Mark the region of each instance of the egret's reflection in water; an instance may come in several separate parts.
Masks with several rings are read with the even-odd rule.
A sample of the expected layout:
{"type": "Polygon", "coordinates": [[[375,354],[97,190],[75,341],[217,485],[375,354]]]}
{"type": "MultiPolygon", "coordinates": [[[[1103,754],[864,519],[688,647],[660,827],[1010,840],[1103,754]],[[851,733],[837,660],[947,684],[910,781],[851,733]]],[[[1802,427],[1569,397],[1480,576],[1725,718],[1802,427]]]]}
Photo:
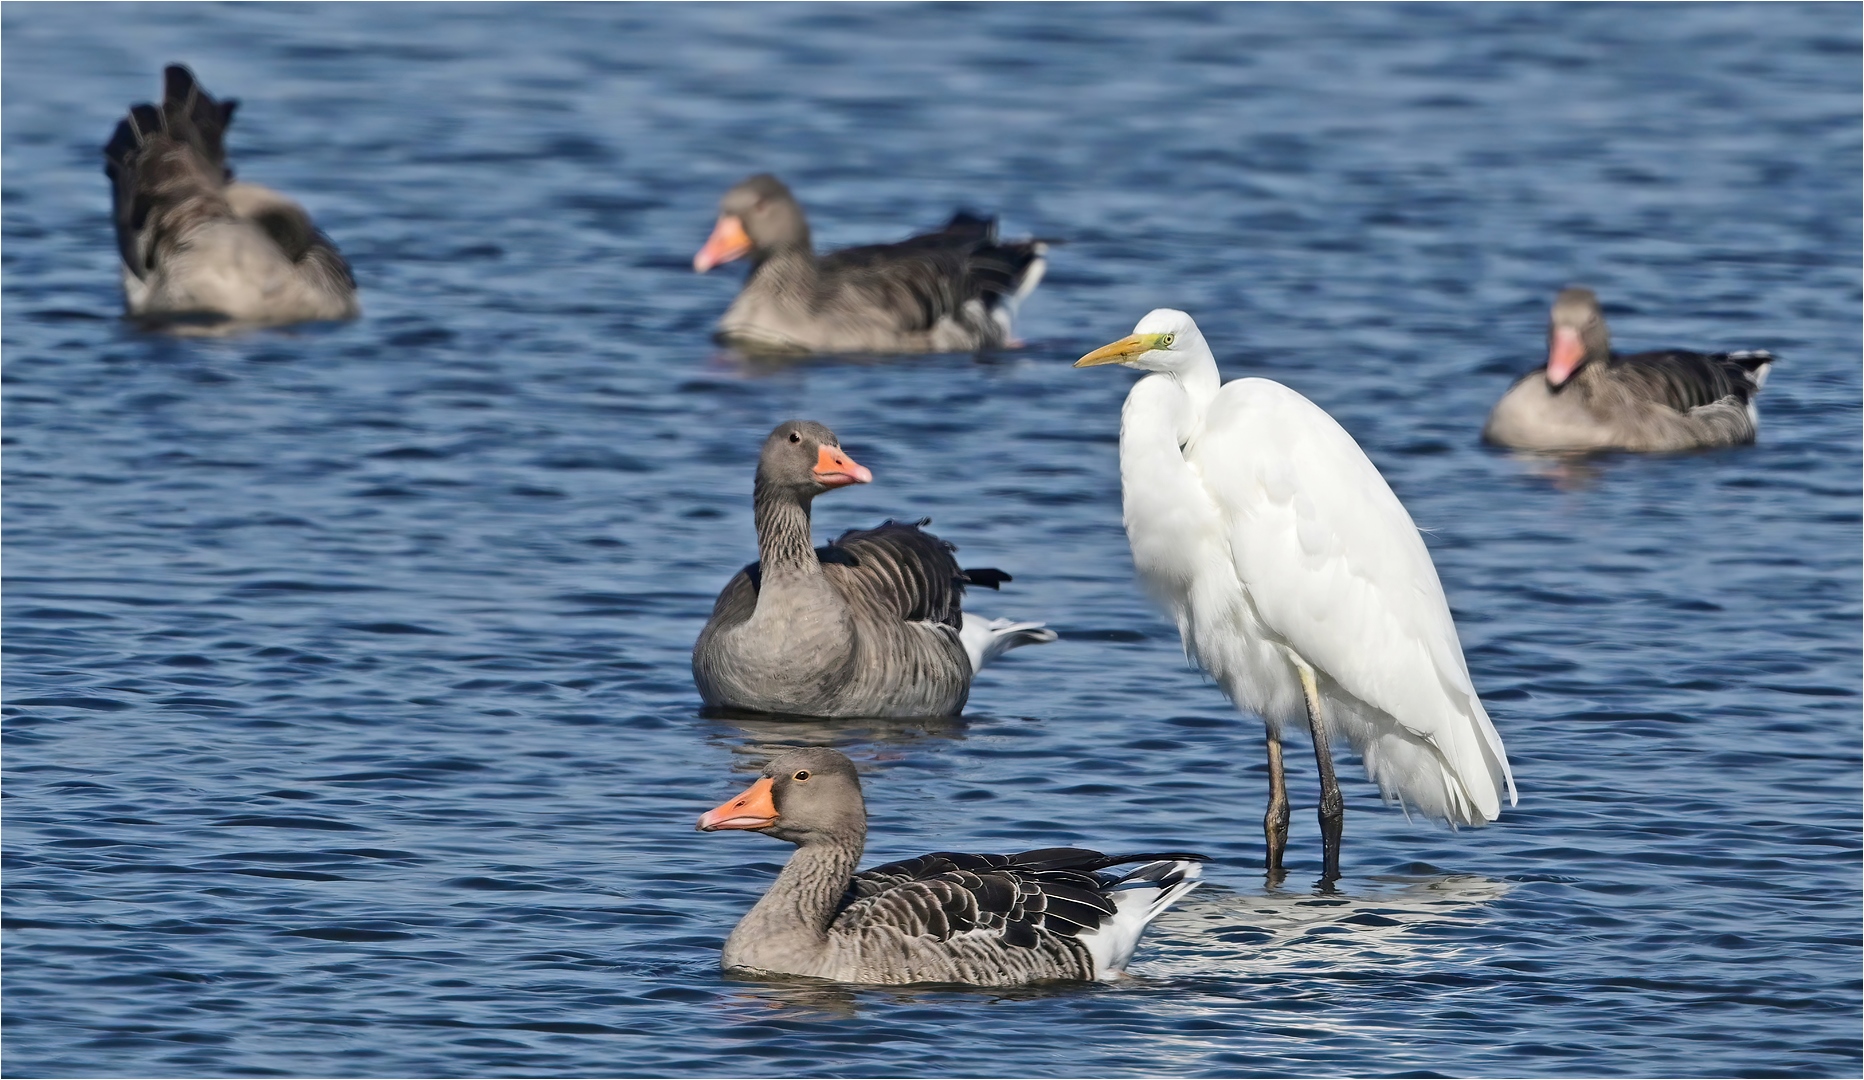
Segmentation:
{"type": "Polygon", "coordinates": [[[1211,886],[1200,887],[1153,924],[1130,971],[1137,977],[1261,975],[1322,967],[1354,969],[1441,965],[1454,960],[1456,951],[1470,947],[1466,933],[1450,945],[1432,932],[1452,927],[1465,928],[1489,918],[1486,906],[1508,894],[1512,884],[1467,874],[1427,877],[1384,876],[1342,881],[1332,894],[1284,887],[1249,894],[1211,886]]]}

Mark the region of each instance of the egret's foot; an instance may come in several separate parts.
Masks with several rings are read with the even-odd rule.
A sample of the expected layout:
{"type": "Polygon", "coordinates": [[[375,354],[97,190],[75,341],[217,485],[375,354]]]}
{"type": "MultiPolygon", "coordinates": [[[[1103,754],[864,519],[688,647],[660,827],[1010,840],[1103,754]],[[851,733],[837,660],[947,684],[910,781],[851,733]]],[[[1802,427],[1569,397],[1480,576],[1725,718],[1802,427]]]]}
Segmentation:
{"type": "Polygon", "coordinates": [[[1319,808],[1319,818],[1323,841],[1323,880],[1331,881],[1340,878],[1340,852],[1343,830],[1343,798],[1337,786],[1330,786],[1323,793],[1319,808]]]}
{"type": "Polygon", "coordinates": [[[1266,845],[1265,869],[1274,874],[1283,871],[1283,859],[1288,840],[1290,817],[1290,808],[1284,799],[1278,802],[1272,801],[1263,822],[1266,845]]]}
{"type": "Polygon", "coordinates": [[[1266,845],[1265,869],[1272,873],[1281,873],[1288,838],[1290,811],[1286,788],[1280,740],[1272,729],[1267,736],[1268,767],[1270,786],[1270,798],[1263,822],[1266,845]]]}

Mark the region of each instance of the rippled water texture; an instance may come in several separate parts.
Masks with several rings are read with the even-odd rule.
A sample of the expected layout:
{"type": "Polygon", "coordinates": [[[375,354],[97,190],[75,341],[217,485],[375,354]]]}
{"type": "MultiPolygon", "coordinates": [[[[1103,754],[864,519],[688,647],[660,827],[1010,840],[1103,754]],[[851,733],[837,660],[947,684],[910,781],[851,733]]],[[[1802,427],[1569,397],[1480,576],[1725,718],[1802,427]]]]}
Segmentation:
{"type": "Polygon", "coordinates": [[[10,1075],[1857,1074],[1860,1064],[1859,7],[1543,7],[6,7],[4,13],[5,1069],[10,1075]],[[1129,374],[1067,366],[1163,303],[1194,311],[1229,373],[1278,377],[1335,413],[1385,472],[1426,533],[1523,794],[1496,826],[1453,833],[1385,809],[1351,762],[1342,889],[1321,895],[1312,759],[1295,749],[1293,876],[1270,890],[1258,870],[1266,786],[1260,730],[1185,664],[1174,631],[1135,588],[1120,522],[1115,436],[1129,374]],[[761,745],[824,740],[862,765],[874,822],[870,861],[944,848],[1195,846],[1217,857],[1207,885],[1159,923],[1123,984],[1014,992],[843,989],[722,980],[716,949],[788,852],[763,836],[694,834],[695,815],[741,787],[761,745]],[[962,720],[890,726],[739,724],[699,716],[686,656],[717,587],[753,554],[748,477],[761,435],[791,415],[827,421],[877,480],[818,502],[820,532],[929,513],[968,561],[1017,575],[977,610],[1047,620],[1064,635],[986,672],[962,720]],[[1006,232],[1066,238],[1009,354],[748,369],[706,340],[740,275],[689,271],[724,187],[763,168],[793,183],[827,246],[898,237],[967,205],[1003,214],[1006,232]],[[358,323],[201,341],[145,336],[122,325],[100,143],[173,59],[243,103],[230,143],[241,175],[299,195],[355,263],[367,313],[358,323]],[[1570,280],[1600,289],[1622,346],[1776,349],[1757,448],[1550,465],[1479,446],[1485,409],[1542,352],[1546,304],[1570,280]]]}

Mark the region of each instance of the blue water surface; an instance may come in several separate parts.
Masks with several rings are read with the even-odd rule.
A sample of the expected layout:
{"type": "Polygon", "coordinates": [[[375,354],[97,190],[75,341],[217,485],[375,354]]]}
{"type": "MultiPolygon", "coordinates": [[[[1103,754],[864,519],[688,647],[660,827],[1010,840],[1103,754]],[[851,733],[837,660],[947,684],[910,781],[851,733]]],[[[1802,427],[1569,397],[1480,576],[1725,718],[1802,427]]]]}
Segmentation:
{"type": "Polygon", "coordinates": [[[4,1071],[10,1075],[1856,1075],[1860,1070],[1860,6],[78,6],[8,4],[3,25],[5,690],[4,1071]],[[1194,312],[1230,375],[1270,375],[1312,397],[1354,433],[1426,530],[1476,678],[1511,753],[1522,802],[1489,828],[1451,832],[1383,807],[1349,760],[1344,881],[1322,893],[1312,760],[1294,747],[1292,877],[1272,888],[1260,874],[1263,732],[1185,663],[1174,629],[1136,589],[1120,521],[1116,434],[1128,373],[1068,367],[1160,304],[1194,312]],[[716,950],[788,852],[763,836],[694,834],[695,816],[739,788],[767,746],[834,743],[864,770],[874,861],[938,849],[1195,847],[1215,856],[1206,885],[1156,924],[1123,983],[1021,991],[862,989],[725,980],[716,950]],[[937,723],[784,725],[701,717],[686,658],[717,588],[754,553],[748,479],[762,434],[792,415],[828,422],[876,480],[817,503],[818,533],[929,514],[967,560],[1017,577],[976,611],[1047,620],[1063,637],[985,672],[963,717],[937,723]],[[898,238],[967,206],[1001,214],[1006,232],[1065,239],[1020,325],[1027,347],[988,356],[748,365],[707,340],[740,272],[690,273],[723,189],[760,169],[791,182],[824,246],[898,238]],[[152,97],[170,60],[242,103],[229,145],[241,176],[297,195],[353,261],[367,313],[353,324],[177,340],[124,325],[100,147],[127,104],[152,97]],[[1757,447],[1689,455],[1539,462],[1479,445],[1485,409],[1542,352],[1547,303],[1569,281],[1600,289],[1621,347],[1772,348],[1757,447]]]}

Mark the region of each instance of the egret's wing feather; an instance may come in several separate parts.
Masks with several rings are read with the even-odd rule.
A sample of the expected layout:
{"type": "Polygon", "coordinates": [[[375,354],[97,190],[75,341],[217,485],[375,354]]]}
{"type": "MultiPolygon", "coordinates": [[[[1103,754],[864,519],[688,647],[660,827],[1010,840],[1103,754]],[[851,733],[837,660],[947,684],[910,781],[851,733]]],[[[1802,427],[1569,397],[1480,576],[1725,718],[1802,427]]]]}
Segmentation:
{"type": "Polygon", "coordinates": [[[1457,633],[1428,551],[1407,511],[1348,433],[1324,411],[1297,393],[1269,380],[1243,379],[1224,385],[1185,454],[1223,513],[1235,570],[1264,624],[1351,700],[1334,709],[1336,726],[1365,758],[1369,772],[1385,793],[1450,821],[1477,824],[1499,815],[1500,788],[1514,789],[1502,745],[1470,681],[1457,633]]]}

